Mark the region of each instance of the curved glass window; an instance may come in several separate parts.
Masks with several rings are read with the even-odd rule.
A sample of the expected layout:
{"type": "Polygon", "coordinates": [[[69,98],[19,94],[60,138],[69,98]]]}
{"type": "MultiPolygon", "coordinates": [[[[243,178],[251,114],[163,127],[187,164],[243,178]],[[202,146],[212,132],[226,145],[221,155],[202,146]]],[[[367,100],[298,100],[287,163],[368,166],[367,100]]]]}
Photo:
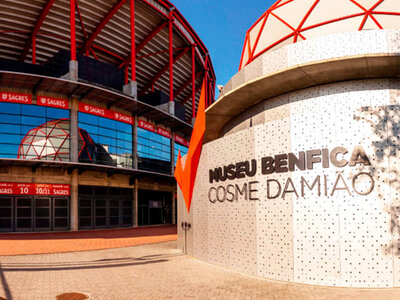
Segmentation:
{"type": "Polygon", "coordinates": [[[69,161],[69,110],[27,104],[5,103],[0,101],[0,158],[15,158],[35,160],[44,160],[69,161]]]}
{"type": "Polygon", "coordinates": [[[138,128],[137,131],[138,138],[137,142],[138,154],[138,165],[139,169],[147,170],[169,174],[171,173],[171,163],[170,165],[171,157],[171,142],[170,138],[165,137],[153,132],[140,128],[138,128]]]}
{"type": "Polygon", "coordinates": [[[78,113],[79,141],[79,161],[122,167],[127,168],[132,168],[132,125],[114,120],[85,113],[80,112],[78,113]]]}

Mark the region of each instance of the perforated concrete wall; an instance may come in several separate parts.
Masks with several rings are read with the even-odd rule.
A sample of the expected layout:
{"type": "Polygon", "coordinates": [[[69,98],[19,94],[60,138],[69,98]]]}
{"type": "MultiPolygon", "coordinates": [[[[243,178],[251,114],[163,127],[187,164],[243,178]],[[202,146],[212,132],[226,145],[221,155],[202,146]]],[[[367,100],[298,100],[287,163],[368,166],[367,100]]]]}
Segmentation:
{"type": "Polygon", "coordinates": [[[400,185],[398,177],[400,170],[400,84],[397,80],[381,79],[344,82],[321,86],[284,95],[266,101],[252,113],[237,131],[204,145],[197,176],[190,214],[187,214],[181,194],[178,192],[179,246],[184,251],[184,231],[179,228],[182,221],[190,222],[192,226],[187,232],[186,250],[188,254],[202,260],[241,272],[273,279],[318,285],[356,287],[400,287],[400,185]],[[262,174],[262,158],[270,156],[277,162],[275,155],[292,153],[300,158],[300,152],[321,149],[320,161],[301,171],[297,165],[293,171],[268,174],[262,174]],[[256,175],[210,183],[210,171],[235,163],[256,160],[256,175]],[[344,147],[349,153],[335,155],[337,160],[346,159],[347,165],[339,167],[335,165],[329,155],[335,147],[344,147]],[[370,165],[357,156],[355,166],[350,166],[350,157],[355,147],[363,148],[370,165]],[[236,192],[234,187],[242,188],[247,183],[247,193],[236,192]],[[224,193],[229,185],[235,186],[230,190],[236,197],[224,193]]]}

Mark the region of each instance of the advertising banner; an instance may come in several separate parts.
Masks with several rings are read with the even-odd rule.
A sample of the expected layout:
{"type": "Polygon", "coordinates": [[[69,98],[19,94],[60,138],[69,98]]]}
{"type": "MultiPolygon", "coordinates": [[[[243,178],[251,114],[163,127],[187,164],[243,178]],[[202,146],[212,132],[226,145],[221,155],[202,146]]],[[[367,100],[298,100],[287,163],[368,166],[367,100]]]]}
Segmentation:
{"type": "Polygon", "coordinates": [[[68,100],[58,98],[41,96],[37,96],[37,104],[43,106],[58,108],[65,109],[69,109],[69,104],[68,100]]]}
{"type": "Polygon", "coordinates": [[[7,102],[23,104],[32,104],[32,95],[19,93],[5,92],[0,92],[0,101],[3,102],[7,102]]]}
{"type": "Polygon", "coordinates": [[[176,142],[187,147],[189,147],[189,141],[177,134],[175,134],[175,142],[176,142]]]}
{"type": "Polygon", "coordinates": [[[79,103],[79,112],[87,113],[90,114],[115,120],[130,124],[132,125],[134,120],[133,116],[131,116],[117,112],[103,108],[83,103],[79,103]]]}
{"type": "Polygon", "coordinates": [[[161,135],[167,138],[171,138],[171,132],[161,127],[157,127],[157,134],[161,135]]]}
{"type": "Polygon", "coordinates": [[[155,132],[155,126],[153,124],[143,120],[138,120],[138,127],[139,127],[146,130],[150,131],[155,132]]]}
{"type": "Polygon", "coordinates": [[[56,184],[45,184],[23,183],[0,183],[0,195],[37,195],[60,196],[70,196],[70,185],[56,184]]]}

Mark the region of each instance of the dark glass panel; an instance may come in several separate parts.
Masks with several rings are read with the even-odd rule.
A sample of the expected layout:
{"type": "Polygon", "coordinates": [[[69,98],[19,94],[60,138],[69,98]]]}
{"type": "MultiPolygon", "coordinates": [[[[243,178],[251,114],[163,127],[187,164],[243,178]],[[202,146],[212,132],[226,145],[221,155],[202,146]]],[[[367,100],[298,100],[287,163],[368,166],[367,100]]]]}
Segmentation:
{"type": "Polygon", "coordinates": [[[109,215],[112,216],[119,216],[119,208],[110,208],[109,211],[109,215]]]}
{"type": "Polygon", "coordinates": [[[119,225],[119,217],[110,217],[110,218],[109,222],[111,226],[114,226],[119,225]]]}
{"type": "Polygon", "coordinates": [[[59,198],[61,199],[56,198],[54,201],[54,205],[57,207],[67,207],[68,205],[68,199],[66,198],[59,198]]]}
{"type": "Polygon", "coordinates": [[[11,219],[0,219],[0,228],[3,229],[9,228],[11,229],[12,222],[11,219]]]}
{"type": "Polygon", "coordinates": [[[17,200],[18,206],[31,206],[31,199],[29,198],[21,198],[23,199],[19,199],[17,200]]]}
{"type": "Polygon", "coordinates": [[[31,221],[33,221],[29,218],[25,218],[27,219],[18,219],[17,222],[17,228],[31,228],[32,224],[31,221]]]}
{"type": "Polygon", "coordinates": [[[0,198],[0,207],[11,207],[12,205],[12,198],[0,198]]]}
{"type": "Polygon", "coordinates": [[[36,228],[46,228],[50,227],[50,219],[46,219],[48,218],[44,219],[36,219],[35,224],[36,228]]]}
{"type": "Polygon", "coordinates": [[[128,225],[132,224],[132,219],[133,218],[124,216],[123,219],[123,225],[128,225]]]}
{"type": "Polygon", "coordinates": [[[56,218],[54,221],[54,227],[68,227],[68,218],[56,218]]]}
{"type": "Polygon", "coordinates": [[[36,198],[36,207],[44,206],[48,207],[50,204],[50,199],[46,198],[36,198]]]}
{"type": "Polygon", "coordinates": [[[96,226],[105,226],[106,224],[106,218],[104,217],[96,217],[96,226]]]}
{"type": "Polygon", "coordinates": [[[91,225],[91,218],[82,218],[82,216],[79,220],[79,225],[82,227],[90,227],[91,225]]]}
{"type": "Polygon", "coordinates": [[[66,208],[56,208],[55,207],[54,212],[55,217],[67,217],[68,215],[68,209],[66,208]]]}
{"type": "Polygon", "coordinates": [[[12,215],[12,208],[10,207],[11,208],[6,208],[2,207],[1,209],[0,207],[0,218],[7,217],[11,217],[12,215]]]}
{"type": "Polygon", "coordinates": [[[96,216],[106,216],[106,209],[104,208],[96,208],[96,216]]]}
{"type": "Polygon", "coordinates": [[[40,218],[41,217],[50,217],[50,210],[47,208],[36,208],[35,211],[35,216],[40,218]]]}
{"type": "Polygon", "coordinates": [[[81,217],[90,217],[92,213],[91,212],[91,208],[82,208],[82,206],[79,210],[79,213],[81,217]]]}

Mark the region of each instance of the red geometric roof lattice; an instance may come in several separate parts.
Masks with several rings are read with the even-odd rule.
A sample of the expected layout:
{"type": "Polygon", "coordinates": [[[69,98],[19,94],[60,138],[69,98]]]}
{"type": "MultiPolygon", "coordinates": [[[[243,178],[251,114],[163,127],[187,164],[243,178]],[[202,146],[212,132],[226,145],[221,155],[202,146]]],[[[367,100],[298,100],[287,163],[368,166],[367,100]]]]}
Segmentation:
{"type": "Polygon", "coordinates": [[[59,119],[50,121],[28,131],[28,132],[21,142],[18,152],[18,158],[24,159],[37,160],[69,161],[69,129],[70,127],[68,119],[59,119]]]}
{"type": "Polygon", "coordinates": [[[239,69],[240,70],[259,56],[269,50],[279,48],[286,45],[318,36],[334,33],[375,29],[391,29],[400,28],[400,0],[278,0],[262,15],[246,33],[239,69]]]}

